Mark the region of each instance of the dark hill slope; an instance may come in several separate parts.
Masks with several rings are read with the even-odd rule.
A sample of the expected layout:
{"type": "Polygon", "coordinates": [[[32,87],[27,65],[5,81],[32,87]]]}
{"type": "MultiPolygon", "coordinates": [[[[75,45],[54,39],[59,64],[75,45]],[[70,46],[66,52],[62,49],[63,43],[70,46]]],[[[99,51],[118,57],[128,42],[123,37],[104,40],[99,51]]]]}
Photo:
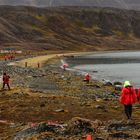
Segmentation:
{"type": "Polygon", "coordinates": [[[128,49],[139,49],[140,43],[140,12],[114,9],[100,8],[80,8],[76,7],[74,8],[70,7],[62,8],[51,8],[45,9],[29,7],[20,7],[0,6],[0,45],[3,47],[21,47],[24,49],[33,49],[38,50],[36,49],[67,50],[80,50],[78,49],[85,50],[90,49],[95,50],[99,50],[128,49]]]}
{"type": "Polygon", "coordinates": [[[64,6],[89,6],[106,7],[114,7],[118,8],[127,9],[140,10],[140,1],[138,0],[0,0],[0,5],[21,5],[32,6],[43,7],[47,7],[64,6]]]}

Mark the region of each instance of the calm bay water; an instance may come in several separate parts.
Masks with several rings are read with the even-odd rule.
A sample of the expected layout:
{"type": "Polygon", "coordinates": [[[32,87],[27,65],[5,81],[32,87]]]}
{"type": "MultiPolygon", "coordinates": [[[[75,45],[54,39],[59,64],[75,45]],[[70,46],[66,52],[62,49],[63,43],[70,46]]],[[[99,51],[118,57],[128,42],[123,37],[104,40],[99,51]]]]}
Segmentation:
{"type": "Polygon", "coordinates": [[[129,80],[134,87],[140,87],[140,51],[136,51],[138,52],[118,52],[112,53],[114,52],[107,53],[93,54],[82,56],[80,56],[73,58],[68,59],[67,61],[70,65],[73,68],[78,69],[83,71],[88,72],[95,78],[99,80],[105,79],[114,82],[112,81],[117,81],[124,82],[125,80],[129,80]]]}

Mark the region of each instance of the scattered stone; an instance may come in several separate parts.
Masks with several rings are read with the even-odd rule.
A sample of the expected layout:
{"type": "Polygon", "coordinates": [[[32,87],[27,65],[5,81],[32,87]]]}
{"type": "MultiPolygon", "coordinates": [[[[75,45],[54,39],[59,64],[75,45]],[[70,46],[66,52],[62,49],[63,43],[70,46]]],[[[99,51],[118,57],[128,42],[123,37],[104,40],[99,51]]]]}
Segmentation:
{"type": "Polygon", "coordinates": [[[105,109],[105,107],[100,105],[96,105],[95,108],[98,109],[105,109]]]}
{"type": "Polygon", "coordinates": [[[60,133],[60,134],[64,133],[65,129],[63,126],[64,125],[58,124],[51,124],[51,125],[46,123],[42,123],[40,124],[33,126],[35,127],[28,128],[22,131],[18,132],[13,140],[18,140],[26,138],[28,138],[28,137],[33,135],[34,134],[40,133],[43,132],[48,132],[46,131],[54,133],[60,133]]]}
{"type": "Polygon", "coordinates": [[[84,133],[90,133],[88,132],[94,133],[94,129],[99,126],[94,125],[94,122],[87,119],[80,118],[78,117],[74,117],[76,118],[71,118],[73,119],[69,121],[68,124],[66,132],[66,134],[72,134],[76,135],[84,133]]]}
{"type": "Polygon", "coordinates": [[[81,106],[85,106],[86,104],[86,102],[83,102],[79,105],[81,106]]]}
{"type": "Polygon", "coordinates": [[[121,121],[112,121],[109,123],[108,130],[109,131],[115,130],[118,131],[122,131],[131,130],[136,128],[136,124],[134,122],[128,123],[121,121]]]}
{"type": "Polygon", "coordinates": [[[94,140],[103,140],[105,139],[101,137],[98,137],[94,138],[94,140]]]}
{"type": "Polygon", "coordinates": [[[114,109],[118,110],[120,107],[118,106],[114,106],[114,109]]]}
{"type": "Polygon", "coordinates": [[[96,101],[99,102],[103,99],[100,98],[96,98],[96,101]]]}
{"type": "Polygon", "coordinates": [[[121,138],[125,139],[130,137],[130,135],[126,133],[120,132],[116,133],[110,134],[111,137],[116,138],[121,138]]]}
{"type": "Polygon", "coordinates": [[[122,89],[122,83],[118,81],[117,81],[113,83],[115,90],[121,91],[122,89]]]}
{"type": "Polygon", "coordinates": [[[63,109],[57,109],[59,110],[55,110],[55,112],[65,112],[65,110],[63,109]]]}
{"type": "Polygon", "coordinates": [[[104,97],[106,98],[103,98],[104,101],[109,101],[111,99],[104,97]]]}
{"type": "Polygon", "coordinates": [[[29,94],[21,92],[22,93],[16,93],[18,92],[14,93],[13,92],[12,97],[17,98],[28,96],[29,96],[29,94]]]}
{"type": "Polygon", "coordinates": [[[137,139],[139,140],[140,138],[140,136],[137,136],[137,139]]]}
{"type": "Polygon", "coordinates": [[[118,81],[116,81],[112,84],[114,85],[118,85],[122,86],[122,83],[118,81]]]}
{"type": "Polygon", "coordinates": [[[45,103],[41,103],[40,106],[41,107],[45,107],[45,103]]]}
{"type": "Polygon", "coordinates": [[[6,92],[2,92],[1,95],[6,95],[6,92]]]}
{"type": "Polygon", "coordinates": [[[92,85],[94,84],[86,84],[86,86],[91,87],[97,88],[101,88],[102,87],[96,84],[92,85]]]}
{"type": "Polygon", "coordinates": [[[116,85],[114,86],[115,90],[121,91],[122,89],[122,85],[116,85]]]}
{"type": "Polygon", "coordinates": [[[104,79],[102,79],[102,81],[105,87],[106,86],[112,86],[113,85],[111,81],[104,79]]]}
{"type": "Polygon", "coordinates": [[[95,108],[100,109],[102,107],[100,105],[96,105],[95,108]]]}

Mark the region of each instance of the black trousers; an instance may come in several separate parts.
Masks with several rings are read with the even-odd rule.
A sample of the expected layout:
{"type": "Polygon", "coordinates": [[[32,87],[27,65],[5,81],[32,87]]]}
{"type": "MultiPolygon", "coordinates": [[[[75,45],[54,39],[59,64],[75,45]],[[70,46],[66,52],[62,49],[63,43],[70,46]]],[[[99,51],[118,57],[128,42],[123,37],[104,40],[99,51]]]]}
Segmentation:
{"type": "Polygon", "coordinates": [[[132,104],[128,104],[130,105],[124,105],[124,107],[125,113],[128,119],[131,119],[132,113],[132,104]]]}
{"type": "Polygon", "coordinates": [[[9,83],[5,84],[7,83],[3,83],[3,90],[6,84],[8,88],[10,91],[10,87],[9,83]]]}

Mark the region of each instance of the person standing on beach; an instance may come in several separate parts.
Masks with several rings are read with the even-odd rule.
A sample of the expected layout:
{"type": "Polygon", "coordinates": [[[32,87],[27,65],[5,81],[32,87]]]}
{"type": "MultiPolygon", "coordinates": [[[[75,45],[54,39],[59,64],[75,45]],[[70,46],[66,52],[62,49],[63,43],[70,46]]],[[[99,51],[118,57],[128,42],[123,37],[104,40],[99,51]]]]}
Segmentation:
{"type": "Polygon", "coordinates": [[[126,115],[128,119],[131,119],[132,113],[132,105],[136,103],[136,99],[137,97],[136,92],[132,85],[131,85],[129,81],[125,81],[124,83],[124,87],[123,87],[120,99],[120,101],[124,106],[124,110],[126,115]]]}
{"type": "Polygon", "coordinates": [[[86,81],[88,84],[90,80],[90,76],[88,72],[86,75],[86,81]]]}
{"type": "Polygon", "coordinates": [[[68,65],[67,64],[63,64],[63,69],[65,72],[68,65]]]}
{"type": "Polygon", "coordinates": [[[10,87],[9,82],[10,76],[5,73],[3,75],[3,85],[2,89],[6,88],[5,87],[6,84],[7,86],[10,91],[10,87]]]}

